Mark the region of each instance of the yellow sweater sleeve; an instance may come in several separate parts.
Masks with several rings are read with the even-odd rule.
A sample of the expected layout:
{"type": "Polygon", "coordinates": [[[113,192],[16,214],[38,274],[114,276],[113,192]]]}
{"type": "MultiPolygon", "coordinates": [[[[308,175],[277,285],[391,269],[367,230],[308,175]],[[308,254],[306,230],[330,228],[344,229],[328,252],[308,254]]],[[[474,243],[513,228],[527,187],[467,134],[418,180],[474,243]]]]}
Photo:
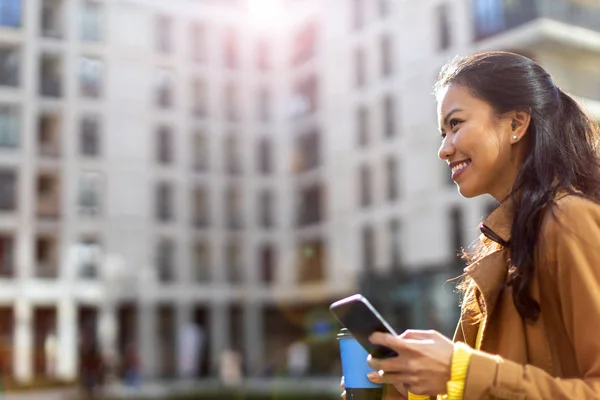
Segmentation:
{"type": "Polygon", "coordinates": [[[463,343],[460,342],[456,343],[452,357],[451,368],[451,379],[447,383],[447,395],[448,400],[463,400],[464,386],[470,360],[471,354],[467,349],[469,347],[463,343]]]}
{"type": "Polygon", "coordinates": [[[409,392],[408,395],[408,400],[430,400],[430,396],[428,395],[417,395],[409,392]]]}

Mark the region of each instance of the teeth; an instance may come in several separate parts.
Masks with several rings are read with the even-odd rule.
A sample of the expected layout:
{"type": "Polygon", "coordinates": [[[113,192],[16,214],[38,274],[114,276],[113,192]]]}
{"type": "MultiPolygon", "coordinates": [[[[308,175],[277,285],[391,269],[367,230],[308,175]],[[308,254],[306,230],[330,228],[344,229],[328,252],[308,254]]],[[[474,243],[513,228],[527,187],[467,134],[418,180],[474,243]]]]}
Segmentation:
{"type": "Polygon", "coordinates": [[[453,174],[457,171],[462,169],[468,166],[469,162],[464,162],[457,165],[452,168],[452,174],[453,174]]]}

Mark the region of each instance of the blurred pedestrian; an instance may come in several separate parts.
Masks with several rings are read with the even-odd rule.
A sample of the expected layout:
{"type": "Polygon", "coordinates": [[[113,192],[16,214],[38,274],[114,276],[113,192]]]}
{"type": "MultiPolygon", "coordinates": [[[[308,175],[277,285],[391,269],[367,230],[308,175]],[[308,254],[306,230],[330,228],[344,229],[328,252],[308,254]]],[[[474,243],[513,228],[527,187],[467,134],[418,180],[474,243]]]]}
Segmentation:
{"type": "Polygon", "coordinates": [[[137,390],[141,384],[140,373],[140,361],[136,344],[134,343],[128,343],[125,349],[125,353],[123,359],[124,381],[126,387],[130,389],[137,390]]]}
{"type": "Polygon", "coordinates": [[[242,358],[240,353],[232,349],[228,349],[221,352],[220,363],[220,376],[221,382],[227,385],[238,385],[241,383],[243,375],[242,374],[242,358]]]}
{"type": "Polygon", "coordinates": [[[80,348],[80,371],[81,387],[86,398],[98,398],[101,394],[104,378],[104,365],[98,341],[93,332],[83,332],[80,348]]]}
{"type": "Polygon", "coordinates": [[[447,163],[461,195],[468,198],[490,193],[500,204],[482,223],[479,248],[465,256],[468,263],[460,288],[463,296],[461,318],[453,341],[434,331],[409,330],[398,337],[381,333],[372,334],[371,341],[397,350],[398,357],[386,359],[370,359],[371,366],[378,371],[369,375],[371,380],[393,385],[397,392],[386,398],[402,398],[405,391],[426,397],[447,394],[449,399],[600,399],[600,246],[600,165],[598,128],[573,99],[559,88],[545,69],[527,57],[506,52],[486,52],[455,60],[443,68],[435,88],[441,137],[439,157],[447,163]]]}
{"type": "Polygon", "coordinates": [[[178,374],[180,379],[192,379],[198,375],[201,352],[203,343],[203,333],[200,327],[193,323],[189,323],[182,326],[179,332],[178,343],[178,374]]]}
{"type": "Polygon", "coordinates": [[[308,346],[303,340],[297,340],[288,347],[287,356],[287,366],[288,372],[291,376],[296,377],[301,377],[305,376],[308,370],[310,359],[310,350],[308,346]]]}

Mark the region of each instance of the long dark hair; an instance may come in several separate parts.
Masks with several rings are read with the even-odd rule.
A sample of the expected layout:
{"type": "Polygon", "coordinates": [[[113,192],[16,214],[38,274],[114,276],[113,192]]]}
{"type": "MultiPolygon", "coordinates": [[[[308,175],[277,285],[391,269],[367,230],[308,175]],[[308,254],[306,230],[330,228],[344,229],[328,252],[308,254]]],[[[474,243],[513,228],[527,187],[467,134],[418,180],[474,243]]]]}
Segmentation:
{"type": "MultiPolygon", "coordinates": [[[[530,296],[529,285],[534,272],[534,255],[542,220],[546,210],[550,209],[558,191],[563,190],[600,203],[600,158],[598,152],[599,133],[597,124],[591,120],[573,99],[556,86],[551,77],[542,67],[527,57],[507,52],[485,52],[454,60],[442,68],[435,89],[436,93],[453,83],[463,86],[474,96],[489,103],[497,116],[513,111],[525,111],[532,117],[525,138],[529,148],[510,194],[515,206],[509,247],[511,263],[509,284],[513,286],[513,301],[521,317],[528,320],[537,320],[541,306],[530,296]]],[[[463,301],[473,301],[473,284],[463,285],[463,301]]],[[[485,244],[469,258],[474,259],[491,248],[485,244]]]]}

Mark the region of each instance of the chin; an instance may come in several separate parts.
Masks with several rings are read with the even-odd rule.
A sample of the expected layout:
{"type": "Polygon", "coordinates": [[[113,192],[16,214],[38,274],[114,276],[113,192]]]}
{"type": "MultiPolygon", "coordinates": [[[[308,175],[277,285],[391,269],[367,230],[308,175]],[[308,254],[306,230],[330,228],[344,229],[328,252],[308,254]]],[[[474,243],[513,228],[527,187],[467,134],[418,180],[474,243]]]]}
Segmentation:
{"type": "Polygon", "coordinates": [[[470,187],[467,185],[461,185],[457,184],[457,187],[458,191],[462,197],[469,198],[473,198],[479,196],[483,194],[483,192],[474,188],[470,187]]]}

